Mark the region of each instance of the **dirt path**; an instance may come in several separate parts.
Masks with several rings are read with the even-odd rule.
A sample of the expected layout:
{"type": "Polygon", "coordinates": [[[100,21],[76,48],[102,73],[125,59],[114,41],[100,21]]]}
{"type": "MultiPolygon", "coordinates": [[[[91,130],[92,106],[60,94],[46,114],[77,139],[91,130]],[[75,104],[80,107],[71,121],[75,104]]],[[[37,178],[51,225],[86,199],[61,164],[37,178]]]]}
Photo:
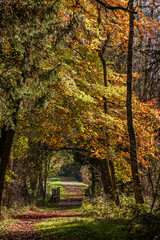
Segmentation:
{"type": "Polygon", "coordinates": [[[59,210],[53,210],[52,208],[51,212],[30,211],[30,212],[23,214],[16,214],[11,217],[13,217],[13,221],[7,228],[7,235],[3,237],[0,237],[0,239],[7,240],[12,240],[17,239],[22,240],[22,239],[26,240],[26,239],[30,240],[30,239],[34,240],[39,240],[44,239],[38,233],[35,229],[35,224],[39,222],[42,222],[49,221],[54,217],[70,217],[79,216],[74,212],[73,212],[66,207],[75,206],[80,206],[84,195],[84,190],[85,189],[80,186],[75,186],[75,182],[73,182],[73,186],[71,182],[69,185],[65,184],[65,189],[67,193],[67,198],[60,202],[58,209],[59,210]]]}
{"type": "Polygon", "coordinates": [[[64,177],[62,180],[63,186],[66,192],[67,197],[62,200],[59,205],[62,206],[66,205],[67,207],[67,205],[80,206],[82,203],[83,197],[84,199],[85,192],[85,188],[82,186],[77,184],[79,183],[75,181],[70,181],[70,178],[64,177]]]}
{"type": "Polygon", "coordinates": [[[59,205],[62,206],[68,206],[66,205],[70,206],[68,205],[73,206],[81,206],[82,204],[82,202],[84,194],[84,189],[82,189],[79,187],[66,186],[64,187],[67,195],[67,197],[60,201],[59,205]]]}
{"type": "Polygon", "coordinates": [[[58,217],[73,217],[78,215],[69,210],[61,210],[58,212],[34,212],[29,212],[29,213],[13,215],[13,223],[7,228],[8,234],[0,239],[6,240],[19,239],[43,239],[38,233],[35,229],[35,224],[39,222],[51,221],[49,220],[54,217],[60,218],[58,217]]]}

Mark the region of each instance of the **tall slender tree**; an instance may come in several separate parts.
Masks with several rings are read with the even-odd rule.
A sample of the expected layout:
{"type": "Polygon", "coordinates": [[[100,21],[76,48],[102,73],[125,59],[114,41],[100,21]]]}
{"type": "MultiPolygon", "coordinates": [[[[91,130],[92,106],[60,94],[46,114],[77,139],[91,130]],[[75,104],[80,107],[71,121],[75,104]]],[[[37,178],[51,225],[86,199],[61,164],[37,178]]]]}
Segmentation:
{"type": "Polygon", "coordinates": [[[130,142],[130,158],[132,174],[134,188],[136,203],[142,203],[144,202],[142,194],[138,169],[137,156],[137,152],[136,139],[133,122],[132,103],[132,72],[133,64],[132,66],[133,56],[133,49],[134,29],[134,19],[135,17],[133,12],[132,11],[134,10],[133,7],[134,0],[132,0],[128,2],[131,10],[129,14],[129,32],[128,47],[127,66],[127,98],[126,102],[127,110],[127,123],[129,136],[130,142]]]}

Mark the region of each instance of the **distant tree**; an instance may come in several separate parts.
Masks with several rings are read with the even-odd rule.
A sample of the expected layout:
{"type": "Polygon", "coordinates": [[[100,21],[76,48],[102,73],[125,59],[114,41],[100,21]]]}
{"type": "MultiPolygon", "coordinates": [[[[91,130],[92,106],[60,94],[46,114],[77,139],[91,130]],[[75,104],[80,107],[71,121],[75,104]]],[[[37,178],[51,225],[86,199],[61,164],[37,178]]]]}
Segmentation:
{"type": "Polygon", "coordinates": [[[152,1],[146,1],[142,0],[138,1],[139,13],[136,18],[135,25],[135,41],[134,52],[135,50],[133,70],[140,73],[139,79],[134,81],[134,90],[138,96],[140,100],[145,102],[153,99],[154,98],[159,98],[159,91],[160,87],[159,82],[160,58],[159,60],[160,51],[159,47],[160,43],[159,30],[159,21],[160,17],[159,8],[159,1],[156,0],[152,1]]]}

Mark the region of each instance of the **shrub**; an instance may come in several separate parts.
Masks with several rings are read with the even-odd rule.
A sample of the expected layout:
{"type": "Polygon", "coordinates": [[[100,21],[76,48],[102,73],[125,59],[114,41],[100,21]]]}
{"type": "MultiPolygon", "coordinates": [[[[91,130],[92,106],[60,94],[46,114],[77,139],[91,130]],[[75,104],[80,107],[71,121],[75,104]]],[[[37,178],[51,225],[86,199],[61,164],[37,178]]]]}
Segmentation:
{"type": "Polygon", "coordinates": [[[39,200],[36,202],[36,206],[39,207],[51,207],[52,204],[44,200],[39,200]]]}
{"type": "Polygon", "coordinates": [[[83,212],[84,214],[89,215],[93,217],[98,218],[108,219],[108,218],[114,222],[123,222],[125,226],[129,233],[130,239],[135,239],[133,240],[140,239],[160,239],[160,213],[156,212],[157,213],[151,213],[149,208],[147,205],[143,204],[135,204],[134,198],[132,197],[128,197],[130,198],[123,197],[121,200],[121,204],[120,206],[116,206],[114,202],[110,200],[103,196],[99,196],[101,197],[96,197],[92,199],[85,199],[82,206],[83,212]]]}

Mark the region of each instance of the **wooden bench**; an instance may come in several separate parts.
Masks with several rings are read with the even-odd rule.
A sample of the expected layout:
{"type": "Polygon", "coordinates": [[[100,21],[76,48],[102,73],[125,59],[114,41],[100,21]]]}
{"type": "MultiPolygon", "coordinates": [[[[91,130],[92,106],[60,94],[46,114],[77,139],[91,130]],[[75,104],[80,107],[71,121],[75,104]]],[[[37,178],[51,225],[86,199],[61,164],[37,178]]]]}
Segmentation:
{"type": "Polygon", "coordinates": [[[60,187],[56,188],[53,188],[52,191],[52,195],[49,201],[51,203],[56,203],[60,202],[60,187]]]}

